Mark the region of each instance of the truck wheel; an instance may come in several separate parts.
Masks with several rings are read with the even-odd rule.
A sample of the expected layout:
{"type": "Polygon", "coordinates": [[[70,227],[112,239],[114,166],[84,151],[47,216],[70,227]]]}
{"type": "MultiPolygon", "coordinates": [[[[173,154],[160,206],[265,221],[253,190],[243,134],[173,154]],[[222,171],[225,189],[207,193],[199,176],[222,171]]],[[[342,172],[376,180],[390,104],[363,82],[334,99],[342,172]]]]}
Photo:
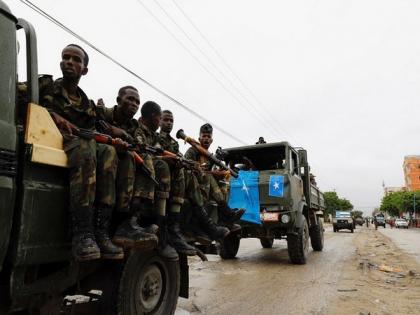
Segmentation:
{"type": "Polygon", "coordinates": [[[179,262],[173,262],[167,261],[158,255],[156,251],[150,251],[146,252],[136,251],[131,254],[126,263],[122,272],[118,293],[117,308],[118,314],[125,315],[134,315],[153,314],[157,315],[164,314],[173,314],[176,308],[180,286],[180,277],[179,262]]]}
{"type": "Polygon", "coordinates": [[[307,222],[305,217],[303,217],[301,225],[297,229],[297,234],[291,234],[287,235],[287,239],[288,251],[289,257],[292,263],[297,264],[305,264],[307,257],[309,249],[309,231],[307,222]]]}
{"type": "Polygon", "coordinates": [[[260,238],[260,242],[263,248],[272,248],[274,242],[274,238],[260,238]]]}
{"type": "Polygon", "coordinates": [[[230,234],[223,240],[218,243],[218,250],[219,254],[222,259],[231,259],[235,258],[239,249],[240,243],[240,237],[236,234],[230,234]]]}
{"type": "Polygon", "coordinates": [[[336,227],[333,226],[333,232],[336,233],[337,231],[336,227]]]}
{"type": "Polygon", "coordinates": [[[351,229],[351,233],[354,233],[354,229],[352,227],[351,229]]]}
{"type": "Polygon", "coordinates": [[[323,223],[320,219],[317,224],[319,225],[312,226],[309,230],[310,237],[311,241],[311,245],[314,251],[321,251],[323,250],[324,242],[324,232],[323,223]]]}

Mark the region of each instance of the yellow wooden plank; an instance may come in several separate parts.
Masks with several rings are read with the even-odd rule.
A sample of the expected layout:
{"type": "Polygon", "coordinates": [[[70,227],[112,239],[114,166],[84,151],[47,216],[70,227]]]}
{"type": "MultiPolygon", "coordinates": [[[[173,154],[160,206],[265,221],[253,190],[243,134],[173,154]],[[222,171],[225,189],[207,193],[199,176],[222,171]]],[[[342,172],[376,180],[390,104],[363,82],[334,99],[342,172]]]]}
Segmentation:
{"type": "Polygon", "coordinates": [[[32,144],[32,152],[31,161],[36,163],[40,163],[50,165],[62,167],[68,167],[68,162],[66,153],[62,150],[49,147],[37,144],[32,144]]]}
{"type": "Polygon", "coordinates": [[[44,146],[51,147],[57,149],[63,149],[63,138],[59,130],[52,119],[50,113],[43,107],[32,103],[28,105],[27,123],[26,125],[25,142],[31,144],[39,144],[44,146]]]}

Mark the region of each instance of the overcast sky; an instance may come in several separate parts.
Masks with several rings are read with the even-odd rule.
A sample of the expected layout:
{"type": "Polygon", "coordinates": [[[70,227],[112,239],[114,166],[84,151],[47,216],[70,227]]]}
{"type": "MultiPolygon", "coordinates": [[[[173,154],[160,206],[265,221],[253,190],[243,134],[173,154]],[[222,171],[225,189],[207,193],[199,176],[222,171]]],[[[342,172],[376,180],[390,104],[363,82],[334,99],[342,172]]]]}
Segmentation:
{"type": "MultiPolygon", "coordinates": [[[[420,74],[420,2],[415,0],[305,1],[225,1],[169,0],[82,1],[32,0],[37,5],[104,51],[175,98],[247,143],[253,143],[262,135],[270,142],[287,140],[308,150],[308,158],[320,188],[325,191],[336,190],[339,196],[347,198],[358,208],[367,212],[379,204],[383,194],[382,181],[388,186],[404,186],[402,165],[404,155],[419,154],[420,74]],[[233,70],[234,75],[189,22],[188,17],[233,70]],[[194,45],[173,22],[182,27],[194,45]],[[240,84],[238,77],[249,89],[240,84]]],[[[142,102],[154,100],[175,113],[175,130],[183,128],[187,134],[196,137],[201,121],[151,89],[91,49],[86,48],[90,55],[89,73],[79,83],[91,99],[103,98],[108,107],[114,105],[118,88],[128,84],[139,87],[142,102]]],[[[15,15],[31,22],[38,32],[39,73],[48,73],[60,78],[59,64],[61,50],[68,42],[82,44],[17,0],[8,0],[8,4],[15,15]]],[[[214,148],[241,145],[216,130],[214,148]]]]}

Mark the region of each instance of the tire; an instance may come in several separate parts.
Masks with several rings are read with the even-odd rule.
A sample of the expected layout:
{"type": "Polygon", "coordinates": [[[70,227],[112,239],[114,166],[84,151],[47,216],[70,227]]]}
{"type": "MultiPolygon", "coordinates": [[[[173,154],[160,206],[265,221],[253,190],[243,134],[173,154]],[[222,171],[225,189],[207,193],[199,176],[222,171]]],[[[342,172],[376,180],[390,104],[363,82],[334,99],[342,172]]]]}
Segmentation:
{"type": "Polygon", "coordinates": [[[293,264],[306,264],[307,257],[309,250],[309,228],[306,219],[303,215],[301,226],[297,227],[297,235],[293,234],[289,234],[287,237],[288,252],[290,260],[293,264]]]}
{"type": "Polygon", "coordinates": [[[218,245],[218,250],[219,254],[222,259],[231,259],[235,258],[239,249],[240,243],[240,237],[236,234],[229,234],[224,240],[219,242],[218,245]]]}
{"type": "Polygon", "coordinates": [[[311,245],[314,251],[322,251],[324,246],[324,231],[323,224],[321,220],[319,220],[317,225],[314,226],[310,228],[309,232],[311,241],[311,245]]]}
{"type": "Polygon", "coordinates": [[[354,229],[352,227],[351,229],[351,233],[354,233],[354,229]]]}
{"type": "Polygon", "coordinates": [[[179,262],[167,261],[158,255],[156,251],[150,251],[146,252],[136,251],[131,254],[126,263],[122,272],[118,291],[117,310],[117,315],[135,315],[152,314],[157,315],[174,314],[176,308],[180,287],[180,277],[179,262]]]}
{"type": "Polygon", "coordinates": [[[260,238],[260,242],[262,247],[268,249],[268,248],[272,248],[274,242],[274,238],[260,238]]]}
{"type": "Polygon", "coordinates": [[[333,232],[336,233],[337,231],[336,227],[334,225],[333,227],[333,232]]]}

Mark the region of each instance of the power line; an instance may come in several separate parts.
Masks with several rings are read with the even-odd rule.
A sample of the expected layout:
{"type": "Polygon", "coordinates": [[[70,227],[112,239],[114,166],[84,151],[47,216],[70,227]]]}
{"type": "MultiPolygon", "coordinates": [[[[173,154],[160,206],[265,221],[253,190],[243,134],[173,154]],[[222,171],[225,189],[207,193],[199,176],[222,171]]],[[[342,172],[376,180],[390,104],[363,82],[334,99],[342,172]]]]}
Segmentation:
{"type": "MultiPolygon", "coordinates": [[[[231,90],[226,87],[224,83],[209,70],[197,57],[166,25],[154,14],[152,10],[148,7],[140,0],[136,0],[140,6],[141,5],[158,23],[158,24],[162,26],[177,43],[181,45],[181,46],[211,77],[218,82],[221,87],[238,102],[239,105],[243,106],[243,104],[239,98],[234,94],[233,94],[231,90]]],[[[257,118],[264,127],[266,123],[258,116],[257,118]]],[[[255,115],[249,109],[248,107],[245,107],[251,115],[255,115]]]]}
{"type": "Polygon", "coordinates": [[[273,126],[262,114],[258,112],[258,107],[253,104],[243,92],[239,89],[237,87],[234,83],[217,65],[195,41],[191,37],[179,24],[159,2],[158,0],[154,1],[158,6],[170,20],[183,34],[192,44],[206,59],[213,67],[229,84],[245,101],[251,107],[246,107],[241,101],[240,105],[245,107],[250,114],[254,116],[253,109],[258,116],[260,120],[267,129],[267,126],[275,137],[280,136],[276,129],[275,130],[273,126]]]}
{"type": "MultiPolygon", "coordinates": [[[[262,108],[267,108],[263,103],[255,94],[244,82],[218,51],[215,47],[193,21],[177,2],[174,0],[172,0],[174,4],[178,9],[181,13],[192,26],[212,50],[219,58],[228,70],[229,70],[242,86],[257,102],[262,108]]],[[[267,109],[268,117],[272,119],[273,125],[276,130],[280,130],[283,133],[290,136],[290,134],[284,130],[278,128],[277,122],[272,115],[267,109]]]]}
{"type": "Polygon", "coordinates": [[[132,75],[157,92],[173,102],[194,116],[205,122],[212,123],[213,127],[232,139],[244,145],[247,144],[223,128],[215,124],[186,105],[182,103],[168,94],[127,67],[103,51],[81,36],[76,33],[43,10],[30,1],[28,0],[19,0],[24,4],[51,22],[79,40],[84,43],[103,56],[118,66],[132,75]]]}

